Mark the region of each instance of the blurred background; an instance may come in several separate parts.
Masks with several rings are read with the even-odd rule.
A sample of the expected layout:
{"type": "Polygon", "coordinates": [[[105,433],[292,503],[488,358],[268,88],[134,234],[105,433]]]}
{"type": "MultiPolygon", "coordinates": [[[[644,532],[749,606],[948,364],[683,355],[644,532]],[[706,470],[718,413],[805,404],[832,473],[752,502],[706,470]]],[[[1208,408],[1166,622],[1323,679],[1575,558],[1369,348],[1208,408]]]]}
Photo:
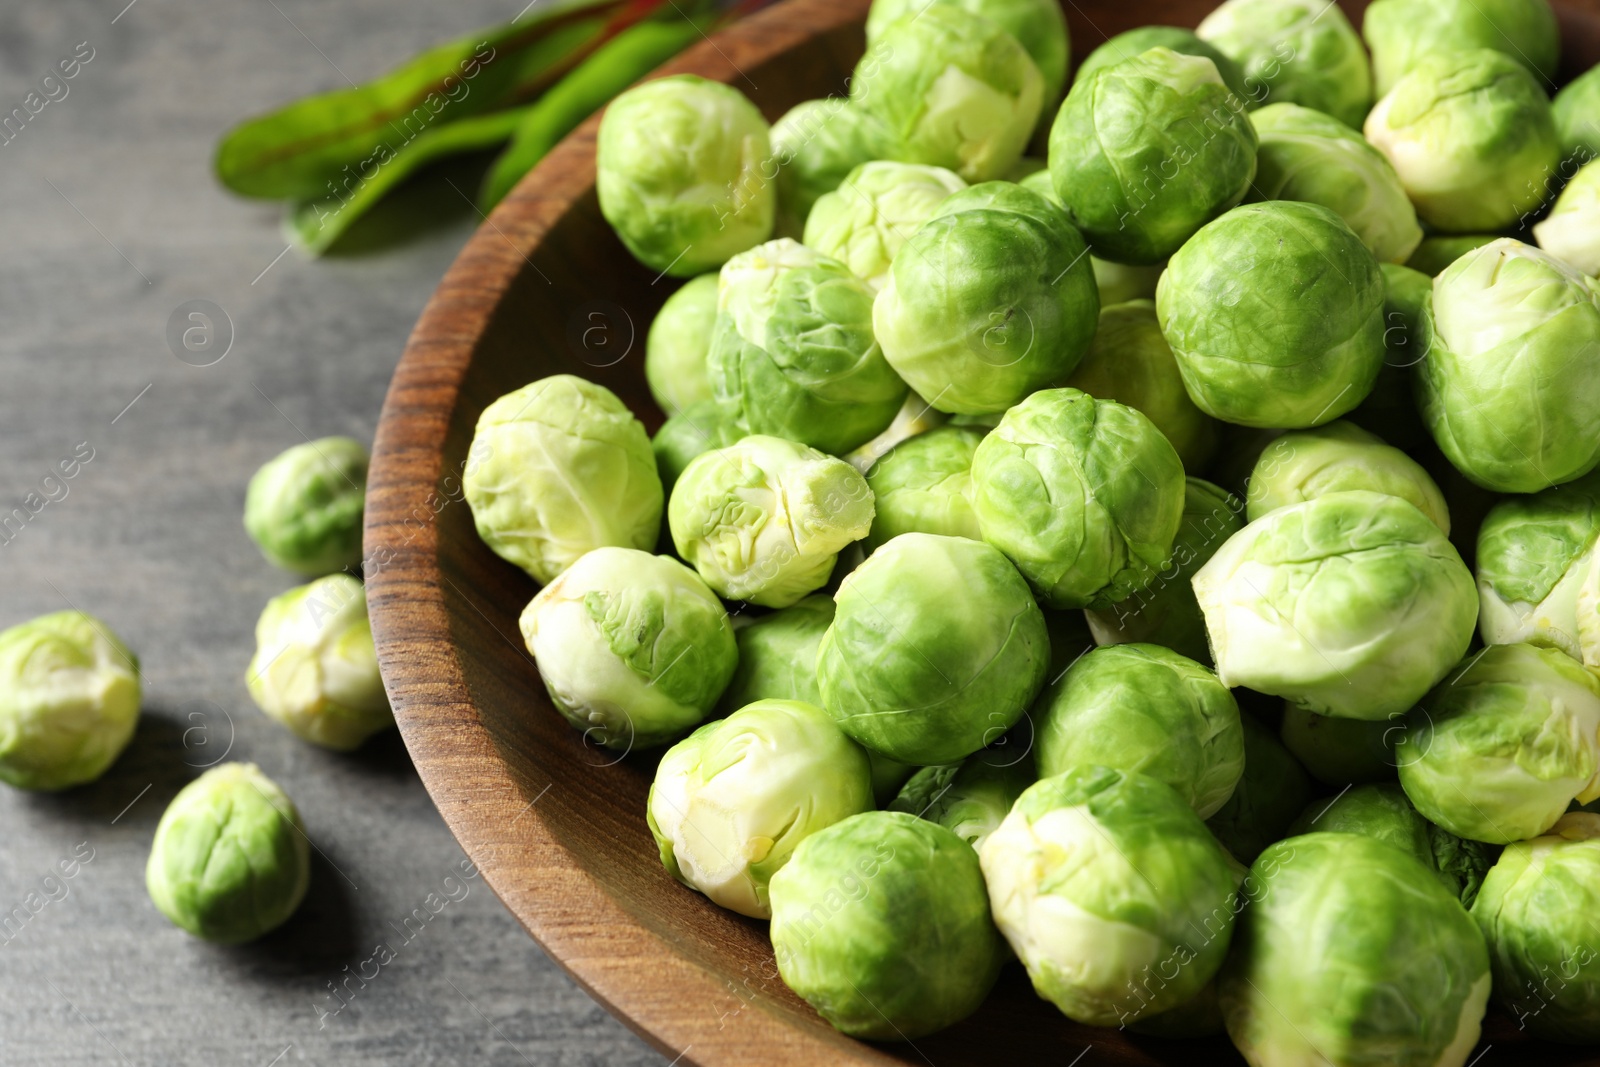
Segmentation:
{"type": "Polygon", "coordinates": [[[391,730],[349,756],[305,744],[251,705],[243,681],[260,607],[297,580],[263,561],[240,524],[247,479],[261,463],[304,439],[342,433],[370,442],[390,375],[418,312],[479,219],[471,202],[484,160],[444,166],[387,203],[319,261],[289,249],[279,205],[233,197],[211,177],[216,138],[240,120],[306,94],[372,78],[431,44],[514,18],[522,6],[489,0],[208,0],[7,0],[0,9],[0,116],[19,110],[0,139],[0,515],[24,514],[0,526],[0,628],[71,606],[101,616],[143,659],[145,710],[131,747],[99,782],[55,796],[0,788],[0,1064],[666,1064],[590,999],[538,950],[467,862],[418,781],[399,736],[391,730]],[[168,924],[146,897],[143,869],[158,816],[182,785],[223,758],[256,762],[295,799],[316,847],[309,898],[289,923],[257,943],[228,949],[200,942],[168,924]],[[215,331],[197,353],[180,342],[198,309],[215,331]],[[41,82],[76,57],[77,76],[41,82]],[[43,480],[75,456],[75,477],[43,480]]]}

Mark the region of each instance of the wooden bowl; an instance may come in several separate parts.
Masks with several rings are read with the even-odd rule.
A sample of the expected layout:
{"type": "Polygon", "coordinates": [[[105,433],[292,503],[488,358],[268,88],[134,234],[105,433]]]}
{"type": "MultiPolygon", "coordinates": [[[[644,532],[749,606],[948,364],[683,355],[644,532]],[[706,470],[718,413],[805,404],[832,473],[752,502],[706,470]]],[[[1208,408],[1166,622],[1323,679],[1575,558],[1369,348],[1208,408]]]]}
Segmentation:
{"type": "MultiPolygon", "coordinates": [[[[764,925],[723,910],[671,879],[660,863],[643,815],[655,758],[641,753],[621,759],[585,743],[551,707],[516,625],[536,587],[480,543],[461,495],[460,475],[477,417],[494,398],[546,375],[565,372],[592,378],[615,391],[653,430],[662,420],[643,383],[644,332],[674,282],[657,278],[629,256],[600,215],[593,186],[596,116],[567,138],[485,222],[447,274],[415,329],[392,383],[377,432],[367,500],[367,583],[378,656],[401,731],[424,783],[460,843],[513,914],[579,984],[676,1063],[814,1067],[821,1064],[1070,1065],[1242,1063],[1225,1040],[1168,1042],[1074,1024],[1033,994],[1020,967],[1010,967],[982,1010],[960,1025],[912,1044],[870,1045],[839,1035],[779,980],[764,925]]],[[[803,99],[839,93],[864,46],[862,27],[869,0],[787,0],[690,49],[659,73],[692,72],[740,87],[772,120],[803,99]]],[[[1077,59],[1109,35],[1152,22],[1194,26],[1214,1],[1065,0],[1077,59]]],[[[1492,1014],[1484,1040],[1497,1048],[1493,1063],[1577,1064],[1587,1053],[1524,1042],[1512,1019],[1492,1014]]],[[[1569,74],[1600,60],[1600,0],[1561,4],[1569,74]]],[[[1354,21],[1365,3],[1345,3],[1354,21]]]]}

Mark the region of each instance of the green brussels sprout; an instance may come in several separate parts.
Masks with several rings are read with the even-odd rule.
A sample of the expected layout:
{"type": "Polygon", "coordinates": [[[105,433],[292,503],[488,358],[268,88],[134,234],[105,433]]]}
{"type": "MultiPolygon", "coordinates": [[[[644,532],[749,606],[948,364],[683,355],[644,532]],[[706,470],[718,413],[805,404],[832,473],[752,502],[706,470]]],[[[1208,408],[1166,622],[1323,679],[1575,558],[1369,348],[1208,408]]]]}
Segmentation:
{"type": "Polygon", "coordinates": [[[1254,107],[1285,101],[1324,112],[1351,126],[1359,126],[1373,103],[1369,62],[1361,40],[1339,7],[1320,0],[1226,0],[1201,22],[1195,33],[1230,57],[1243,69],[1248,98],[1254,107]]]}
{"type": "Polygon", "coordinates": [[[1187,470],[1202,468],[1216,448],[1217,424],[1190,400],[1171,349],[1163,336],[1153,300],[1141,299],[1101,308],[1098,328],[1083,360],[1064,384],[1102,400],[1113,400],[1144,413],[1170,441],[1187,470]]]}
{"type": "Polygon", "coordinates": [[[631,549],[607,547],[588,553],[533,598],[520,617],[519,628],[557,710],[587,737],[608,748],[628,750],[670,742],[700,723],[712,711],[734,672],[738,653],[735,638],[723,605],[699,577],[676,560],[631,549]]]}
{"type": "Polygon", "coordinates": [[[865,544],[870,552],[903,533],[918,532],[980,539],[978,524],[972,505],[971,467],[973,456],[984,435],[970,428],[943,426],[903,441],[884,454],[868,471],[865,478],[875,497],[875,516],[865,544]]]}
{"type": "Polygon", "coordinates": [[[905,16],[919,16],[934,2],[953,3],[992,22],[1016,39],[1027,52],[1041,75],[1041,122],[1047,122],[1062,98],[1069,62],[1069,34],[1062,7],[1053,0],[874,0],[867,15],[866,32],[869,47],[877,42],[891,25],[905,16]]]}
{"type": "Polygon", "coordinates": [[[1044,619],[1024,580],[1000,552],[985,543],[957,537],[908,532],[886,543],[846,578],[836,597],[837,613],[819,648],[817,670],[824,705],[848,735],[868,749],[900,762],[923,765],[955,762],[995,741],[1021,717],[1044,683],[1050,653],[1044,619]]]}
{"type": "Polygon", "coordinates": [[[71,610],[45,615],[0,631],[0,780],[23,790],[56,791],[96,780],[109,768],[133,737],[140,711],[141,691],[139,661],[100,619],[71,610]]]}
{"type": "Polygon", "coordinates": [[[1479,234],[1478,235],[1436,236],[1425,237],[1408,261],[1407,266],[1431,279],[1470,252],[1501,239],[1497,234],[1479,234]]]}
{"type": "Polygon", "coordinates": [[[959,763],[925,767],[914,773],[888,806],[889,810],[909,813],[946,827],[980,852],[984,841],[998,827],[1022,793],[1037,780],[1032,759],[1028,754],[1017,755],[1007,747],[981,750],[959,763]]]}
{"type": "Polygon", "coordinates": [[[734,255],[769,239],[774,227],[776,194],[770,171],[772,153],[768,125],[757,108],[736,89],[692,75],[682,74],[645,82],[622,93],[605,109],[596,144],[596,186],[601,212],[633,256],[651,270],[685,279],[717,268],[734,255]]]}
{"type": "Polygon", "coordinates": [[[1449,672],[1466,650],[1475,628],[1478,606],[1472,576],[1438,526],[1413,505],[1397,497],[1363,490],[1332,493],[1270,513],[1227,541],[1193,579],[1222,682],[1285,698],[1299,707],[1325,715],[1378,721],[1409,709],[1449,672]]]}
{"type": "Polygon", "coordinates": [[[1294,104],[1271,104],[1250,116],[1260,139],[1257,174],[1250,200],[1289,200],[1320,204],[1339,215],[1381,262],[1404,263],[1424,238],[1414,210],[1391,163],[1354,129],[1328,115],[1294,104]]]}
{"type": "Polygon", "coordinates": [[[882,288],[894,257],[907,240],[928,220],[946,197],[967,187],[967,183],[951,171],[939,167],[874,160],[855,168],[835,190],[820,197],[806,220],[804,244],[845,264],[875,291],[882,288]]]}
{"type": "Polygon", "coordinates": [[[1311,833],[1283,841],[1267,849],[1253,864],[1243,892],[1249,901],[1236,924],[1234,948],[1220,975],[1219,1000],[1231,1040],[1250,1062],[1269,1067],[1292,1064],[1404,1064],[1462,1067],[1477,1042],[1491,984],[1484,940],[1458,900],[1411,855],[1373,838],[1345,833],[1311,833]]]}
{"type": "Polygon", "coordinates": [[[845,98],[831,97],[802,102],[786,113],[771,127],[771,144],[774,161],[778,164],[777,191],[780,236],[799,236],[817,200],[836,189],[852,170],[869,161],[894,157],[897,151],[892,135],[879,119],[845,98]]]}
{"type": "Polygon", "coordinates": [[[607,546],[651,549],[658,539],[664,493],[644,425],[605,387],[568,374],[540,379],[491,403],[478,419],[463,479],[463,489],[479,536],[490,549],[543,584],[591,549],[607,546]]]}
{"type": "Polygon", "coordinates": [[[1153,576],[1168,564],[1183,514],[1185,487],[1182,463],[1165,436],[1144,414],[1114,401],[1098,400],[1074,388],[1040,390],[1010,410],[979,446],[972,461],[973,504],[983,538],[1004,552],[1052,608],[1109,607],[1149,584],[1153,576]]]}
{"type": "MultiPolygon", "coordinates": [[[[1101,259],[1091,255],[1090,260],[1102,308],[1139,299],[1153,299],[1159,277],[1165,267],[1165,262],[1146,266],[1128,265],[1101,259]]],[[[1024,188],[1043,196],[1054,204],[1062,204],[1049,172],[1045,169],[1029,175],[1018,183],[1024,188]]]]}
{"type": "Polygon", "coordinates": [[[1489,646],[1467,661],[1445,682],[1419,702],[1408,717],[1396,750],[1401,784],[1421,815],[1461,837],[1501,845],[1547,832],[1575,798],[1582,804],[1600,798],[1600,682],[1593,674],[1559,651],[1522,644],[1489,646]]]}
{"type": "Polygon", "coordinates": [[[1533,1035],[1546,1040],[1591,1044],[1600,1039],[1600,888],[1600,816],[1577,812],[1564,815],[1544,837],[1508,845],[1486,878],[1471,913],[1487,941],[1496,1001],[1533,1035]]]}
{"type": "Polygon", "coordinates": [[[1199,663],[1212,663],[1204,620],[1191,583],[1192,577],[1226,541],[1244,527],[1244,503],[1212,483],[1191,477],[1186,479],[1183,513],[1170,562],[1131,595],[1106,608],[1087,612],[1087,622],[1096,642],[1102,646],[1141,642],[1164,646],[1199,663]]]}
{"type": "Polygon", "coordinates": [[[1073,87],[1052,126],[1049,144],[1050,171],[1057,193],[1097,257],[1137,265],[1154,264],[1172,255],[1205,224],[1243,200],[1256,171],[1257,136],[1244,110],[1244,102],[1228,88],[1210,59],[1157,47],[1101,70],[1073,87]]]}
{"type": "Polygon", "coordinates": [[[1248,482],[1248,519],[1252,522],[1278,509],[1311,500],[1330,493],[1353,490],[1368,490],[1394,496],[1413,504],[1448,536],[1450,529],[1448,509],[1442,493],[1423,467],[1404,453],[1347,421],[1336,421],[1316,428],[1286,433],[1268,445],[1259,458],[1248,482]]]}
{"type": "Polygon", "coordinates": [[[735,414],[712,400],[698,402],[674,414],[661,425],[651,443],[658,473],[665,492],[669,493],[691,461],[703,453],[732,445],[747,435],[739,425],[735,414]]]}
{"type": "Polygon", "coordinates": [[[1375,257],[1341,219],[1325,207],[1308,203],[1269,202],[1238,207],[1205,227],[1172,258],[1157,290],[1157,312],[1191,397],[1200,409],[1224,421],[1262,428],[1301,428],[1329,422],[1357,406],[1370,391],[1384,362],[1384,282],[1375,257]]]}
{"type": "Polygon", "coordinates": [[[882,121],[899,147],[900,160],[946,167],[971,183],[1001,177],[1018,161],[1041,113],[1044,84],[1039,70],[1017,39],[996,23],[952,3],[937,2],[914,14],[894,20],[876,35],[850,81],[850,100],[882,121]]]}
{"type": "Polygon", "coordinates": [[[873,325],[888,362],[934,409],[955,414],[981,414],[1004,411],[1031,393],[1062,380],[1078,365],[1094,333],[1099,309],[1098,296],[1083,240],[1061,208],[1019,186],[992,182],[954,194],[897,254],[874,306],[873,325]]]}
{"type": "Polygon", "coordinates": [[[1325,716],[1286,704],[1284,710],[1280,735],[1283,744],[1318,782],[1334,786],[1381,781],[1396,777],[1397,759],[1394,750],[1403,729],[1397,718],[1375,721],[1325,716]]]}
{"type": "Polygon", "coordinates": [[[1365,12],[1362,30],[1371,52],[1375,90],[1380,96],[1387,93],[1425,58],[1433,53],[1493,49],[1524,66],[1543,83],[1552,83],[1561,56],[1557,20],[1547,0],[1376,0],[1365,12]]]}
{"type": "Polygon", "coordinates": [[[807,702],[770,699],[753,703],[720,720],[707,723],[665,752],[657,768],[647,804],[648,822],[665,867],[675,877],[723,907],[757,918],[770,918],[769,883],[805,839],[838,821],[873,808],[872,782],[866,753],[838,729],[825,711],[807,702]]]}
{"type": "Polygon", "coordinates": [[[1414,368],[1424,357],[1421,317],[1432,292],[1432,278],[1416,270],[1399,264],[1381,263],[1380,267],[1385,285],[1384,336],[1385,362],[1372,389],[1362,403],[1344,416],[1348,422],[1377,435],[1403,452],[1428,454],[1433,451],[1431,437],[1418,412],[1413,385],[1414,368]]]}
{"type": "Polygon", "coordinates": [[[1246,758],[1238,705],[1229,690],[1210,671],[1194,661],[1154,644],[1123,644],[1096,649],[1081,658],[1043,695],[1038,708],[1038,764],[1041,777],[1050,777],[1083,766],[1101,766],[1148,775],[1173,787],[1202,819],[1212,816],[1229,800],[1242,774],[1246,758]]]}
{"type": "Polygon", "coordinates": [[[832,453],[843,454],[868,441],[890,425],[906,396],[906,385],[889,366],[872,333],[873,292],[843,264],[784,237],[731,258],[721,271],[718,313],[706,366],[716,399],[751,433],[779,436],[832,453]]]}
{"type": "Polygon", "coordinates": [[[1238,862],[1252,863],[1267,846],[1283,838],[1288,827],[1311,798],[1311,784],[1304,769],[1270,731],[1248,713],[1241,716],[1245,751],[1244,771],[1229,801],[1205,823],[1218,840],[1238,862]]]}
{"type": "Polygon", "coordinates": [[[1470,233],[1511,228],[1542,204],[1561,154],[1550,103],[1539,83],[1524,67],[1497,51],[1481,50],[1430,54],[1418,62],[1373,109],[1365,124],[1365,137],[1390,160],[1422,222],[1445,233],[1470,233]]]}
{"type": "Polygon", "coordinates": [[[1383,842],[1410,854],[1439,879],[1449,892],[1470,908],[1493,861],[1490,848],[1478,842],[1465,841],[1421,817],[1397,783],[1365,784],[1348,789],[1331,800],[1324,798],[1312,801],[1289,828],[1291,837],[1314,832],[1357,834],[1383,842]]]}
{"type": "Polygon", "coordinates": [[[1600,295],[1593,280],[1544,252],[1506,238],[1468,254],[1436,278],[1430,310],[1423,318],[1424,358],[1416,381],[1423,418],[1448,460],[1476,485],[1498,492],[1532,493],[1580,477],[1600,463],[1600,295]]]}
{"type": "Polygon", "coordinates": [[[792,700],[820,706],[822,702],[816,675],[817,649],[836,612],[833,598],[824,594],[813,594],[790,606],[763,616],[735,630],[738,654],[736,670],[722,696],[722,706],[730,712],[762,700],[792,700]]]}
{"type": "Polygon", "coordinates": [[[1564,159],[1569,164],[1584,165],[1600,156],[1600,65],[1596,65],[1570,82],[1556,94],[1552,102],[1553,115],[1564,159]]]}
{"type": "Polygon", "coordinates": [[[1218,970],[1226,953],[1234,920],[1235,878],[1226,853],[1175,789],[1149,776],[1094,766],[1080,766],[1031,786],[985,843],[979,855],[995,921],[1027,969],[1036,992],[1075,1021],[1102,1026],[1120,1025],[1176,1007],[1196,995],[1218,970]]]}
{"type": "Polygon", "coordinates": [[[362,560],[363,513],[369,457],[365,446],[348,437],[327,437],[292,447],[262,466],[249,480],[243,525],[267,561],[292,572],[314,577],[358,566],[362,560]]]}
{"type": "Polygon", "coordinates": [[[1557,649],[1591,667],[1600,667],[1600,606],[1596,604],[1595,542],[1600,533],[1600,476],[1594,475],[1534,495],[1504,498],[1490,510],[1479,530],[1476,557],[1480,603],[1480,632],[1487,645],[1525,643],[1557,649]]]}
{"type": "Polygon", "coordinates": [[[309,844],[298,812],[289,797],[254,764],[230,762],[212,768],[181,789],[159,820],[146,870],[147,891],[156,907],[175,925],[200,938],[226,945],[255,940],[285,922],[301,904],[310,880],[309,844]]]}
{"type": "Polygon", "coordinates": [[[1129,30],[1111,37],[1092,51],[1076,69],[1073,79],[1074,85],[1087,81],[1095,72],[1141,55],[1154,47],[1163,47],[1180,54],[1205,58],[1212,61],[1229,90],[1248,103],[1250,99],[1242,69],[1222,52],[1196,35],[1193,31],[1172,26],[1150,25],[1129,30]]]}
{"type": "Polygon", "coordinates": [[[347,574],[329,575],[270,599],[256,625],[257,648],[245,678],[251,697],[263,712],[301,738],[335,750],[353,750],[375,733],[395,723],[379,671],[368,614],[365,591],[360,581],[347,574]]]}
{"type": "Polygon", "coordinates": [[[992,920],[975,850],[946,828],[902,812],[869,812],[843,820],[807,838],[770,884],[773,911],[770,933],[778,970],[784,982],[841,1032],[862,1038],[909,1041],[958,1022],[976,1010],[992,988],[1007,955],[992,920]]]}
{"type": "Polygon", "coordinates": [[[874,513],[873,496],[861,474],[848,463],[792,441],[757,434],[693,459],[676,484],[668,507],[670,533],[678,554],[696,569],[712,590],[727,598],[775,608],[788,607],[827,583],[841,549],[868,534],[874,513]]]}
{"type": "Polygon", "coordinates": [[[649,389],[658,406],[671,417],[713,396],[706,366],[713,326],[717,316],[718,274],[708,273],[691,279],[668,298],[653,321],[647,334],[644,370],[649,389]]]}
{"type": "Polygon", "coordinates": [[[1590,163],[1581,168],[1563,190],[1547,218],[1532,227],[1533,234],[1541,248],[1592,277],[1600,274],[1600,163],[1590,163]]]}

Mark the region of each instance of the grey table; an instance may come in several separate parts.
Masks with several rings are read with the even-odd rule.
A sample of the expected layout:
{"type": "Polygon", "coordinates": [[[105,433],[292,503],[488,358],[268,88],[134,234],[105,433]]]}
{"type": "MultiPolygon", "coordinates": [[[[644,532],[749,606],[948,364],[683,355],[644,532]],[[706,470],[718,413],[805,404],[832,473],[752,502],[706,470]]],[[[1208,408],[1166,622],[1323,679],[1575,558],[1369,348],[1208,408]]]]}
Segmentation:
{"type": "Polygon", "coordinates": [[[0,627],[73,605],[104,618],[143,658],[146,711],[129,750],[99,783],[57,796],[31,796],[0,787],[0,923],[0,1058],[0,1064],[664,1064],[545,958],[463,859],[392,731],[353,756],[325,752],[297,740],[253,708],[242,682],[261,605],[295,582],[259,558],[239,523],[246,480],[261,462],[307,436],[343,433],[370,440],[390,374],[420,309],[477,218],[438,178],[357,238],[357,252],[312,263],[285,249],[277,206],[235,199],[213,183],[208,164],[217,135],[238,119],[299,95],[372,76],[430,43],[514,16],[526,0],[0,0],[0,118],[20,108],[0,146],[0,515],[32,503],[28,521],[0,528],[0,627]],[[177,789],[223,755],[256,762],[297,801],[318,850],[308,900],[292,922],[255,945],[219,949],[171,928],[147,900],[142,875],[154,824],[177,789]],[[173,356],[166,331],[175,308],[206,299],[225,311],[233,343],[220,363],[198,368],[173,356]],[[84,461],[72,480],[45,481],[60,459],[84,461]],[[76,55],[75,78],[41,82],[76,55]]]}

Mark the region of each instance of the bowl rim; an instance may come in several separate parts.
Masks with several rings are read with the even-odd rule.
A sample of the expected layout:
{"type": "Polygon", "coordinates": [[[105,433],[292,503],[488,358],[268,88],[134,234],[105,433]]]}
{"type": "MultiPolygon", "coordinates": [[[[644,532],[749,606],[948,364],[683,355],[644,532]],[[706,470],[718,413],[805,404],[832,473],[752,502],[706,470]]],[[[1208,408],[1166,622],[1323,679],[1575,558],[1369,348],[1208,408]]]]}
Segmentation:
{"type": "MultiPolygon", "coordinates": [[[[540,946],[580,987],[675,1064],[894,1064],[901,1061],[859,1042],[797,1026],[686,956],[624,908],[560,841],[524,790],[479,716],[452,638],[439,559],[438,500],[446,439],[478,338],[545,236],[593,186],[595,141],[601,115],[596,113],[561,142],[481,224],[444,276],[414,328],[389,386],[376,431],[366,499],[364,559],[372,630],[382,675],[400,732],[424,786],[453,835],[496,894],[540,946]],[[689,997],[735,1005],[732,1012],[682,1012],[689,997]]],[[[744,72],[822,34],[864,20],[868,0],[784,0],[706,37],[647,77],[689,73],[730,84],[746,79],[744,72]]]]}

